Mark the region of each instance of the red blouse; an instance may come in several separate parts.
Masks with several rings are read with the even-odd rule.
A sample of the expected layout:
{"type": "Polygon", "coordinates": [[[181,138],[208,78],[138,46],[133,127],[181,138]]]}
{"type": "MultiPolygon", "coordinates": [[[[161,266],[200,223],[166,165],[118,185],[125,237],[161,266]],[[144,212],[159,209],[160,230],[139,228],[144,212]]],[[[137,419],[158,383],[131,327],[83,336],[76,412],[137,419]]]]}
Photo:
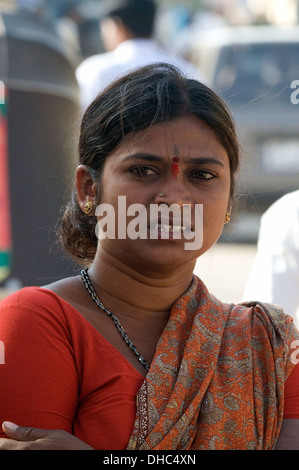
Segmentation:
{"type": "Polygon", "coordinates": [[[41,288],[26,288],[1,301],[0,306],[0,339],[4,345],[5,360],[0,365],[1,398],[0,403],[0,422],[8,420],[24,426],[30,426],[48,429],[61,429],[71,433],[96,449],[113,450],[126,448],[134,424],[136,412],[136,394],[145,378],[72,306],[52,292],[41,288]]]}
{"type": "MultiPolygon", "coordinates": [[[[0,367],[1,396],[0,405],[0,423],[6,420],[22,425],[50,429],[61,429],[71,433],[96,449],[113,450],[126,448],[134,424],[136,412],[136,394],[145,378],[73,307],[54,293],[48,290],[36,287],[23,289],[0,302],[0,340],[3,346],[0,367]]],[[[286,382],[285,403],[285,418],[299,418],[299,370],[297,365],[286,382]]],[[[0,438],[6,435],[0,432],[0,438]]]]}
{"type": "Polygon", "coordinates": [[[284,412],[284,419],[290,418],[299,419],[299,364],[297,364],[292,371],[285,384],[284,412]]]}

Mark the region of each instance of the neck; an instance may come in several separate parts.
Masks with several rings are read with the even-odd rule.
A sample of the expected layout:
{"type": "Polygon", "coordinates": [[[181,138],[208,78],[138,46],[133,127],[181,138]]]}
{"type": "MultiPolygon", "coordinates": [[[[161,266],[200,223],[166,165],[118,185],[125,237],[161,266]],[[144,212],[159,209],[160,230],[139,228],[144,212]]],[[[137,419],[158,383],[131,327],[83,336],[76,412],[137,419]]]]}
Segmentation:
{"type": "Polygon", "coordinates": [[[140,316],[141,312],[147,318],[155,314],[168,316],[171,308],[174,303],[188,288],[192,280],[194,265],[193,263],[172,270],[164,271],[156,268],[155,271],[140,272],[129,267],[109,254],[102,252],[96,256],[94,263],[89,270],[89,274],[93,285],[100,299],[105,306],[116,314],[126,314],[130,311],[130,316],[140,316]]]}

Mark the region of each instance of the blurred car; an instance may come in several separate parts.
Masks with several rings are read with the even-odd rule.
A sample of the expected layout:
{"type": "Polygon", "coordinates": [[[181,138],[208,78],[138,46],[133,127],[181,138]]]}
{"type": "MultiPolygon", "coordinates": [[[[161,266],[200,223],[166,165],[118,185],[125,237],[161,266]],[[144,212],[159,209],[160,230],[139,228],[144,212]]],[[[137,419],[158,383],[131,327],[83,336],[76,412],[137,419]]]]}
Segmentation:
{"type": "Polygon", "coordinates": [[[239,202],[233,220],[238,227],[240,237],[251,237],[255,240],[258,232],[260,215],[277,199],[284,194],[299,188],[299,108],[290,97],[297,91],[292,88],[299,79],[299,26],[281,28],[274,26],[248,26],[217,29],[197,34],[191,38],[191,60],[205,73],[211,87],[228,103],[236,121],[242,147],[242,168],[239,176],[238,187],[239,202]]]}

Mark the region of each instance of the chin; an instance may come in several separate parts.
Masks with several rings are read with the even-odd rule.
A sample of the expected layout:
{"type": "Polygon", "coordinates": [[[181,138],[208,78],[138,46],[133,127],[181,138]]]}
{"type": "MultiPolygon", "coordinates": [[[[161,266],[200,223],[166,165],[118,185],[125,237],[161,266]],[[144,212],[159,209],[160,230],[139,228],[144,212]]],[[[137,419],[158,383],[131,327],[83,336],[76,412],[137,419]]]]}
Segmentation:
{"type": "Polygon", "coordinates": [[[144,267],[153,268],[157,270],[178,268],[186,265],[190,263],[195,263],[199,255],[197,251],[190,250],[188,251],[184,250],[183,246],[177,247],[160,244],[155,249],[145,250],[141,253],[136,253],[136,257],[137,263],[144,267]]]}

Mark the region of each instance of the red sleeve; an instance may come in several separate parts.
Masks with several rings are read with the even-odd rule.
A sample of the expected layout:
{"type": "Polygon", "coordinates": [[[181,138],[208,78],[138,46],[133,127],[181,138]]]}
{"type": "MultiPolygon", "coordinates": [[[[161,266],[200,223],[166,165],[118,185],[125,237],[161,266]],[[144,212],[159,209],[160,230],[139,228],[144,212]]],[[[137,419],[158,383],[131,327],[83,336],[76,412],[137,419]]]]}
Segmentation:
{"type": "MultiPolygon", "coordinates": [[[[72,433],[72,425],[77,406],[78,394],[77,376],[70,336],[67,323],[61,308],[53,307],[53,299],[43,293],[42,289],[26,288],[4,300],[0,302],[0,343],[1,347],[0,368],[0,425],[5,420],[13,421],[20,425],[54,429],[62,429],[72,433]]],[[[0,429],[0,437],[4,436],[0,429]]]]}
{"type": "Polygon", "coordinates": [[[284,412],[284,419],[291,418],[299,419],[299,363],[293,369],[290,375],[285,383],[285,391],[284,412]]]}

